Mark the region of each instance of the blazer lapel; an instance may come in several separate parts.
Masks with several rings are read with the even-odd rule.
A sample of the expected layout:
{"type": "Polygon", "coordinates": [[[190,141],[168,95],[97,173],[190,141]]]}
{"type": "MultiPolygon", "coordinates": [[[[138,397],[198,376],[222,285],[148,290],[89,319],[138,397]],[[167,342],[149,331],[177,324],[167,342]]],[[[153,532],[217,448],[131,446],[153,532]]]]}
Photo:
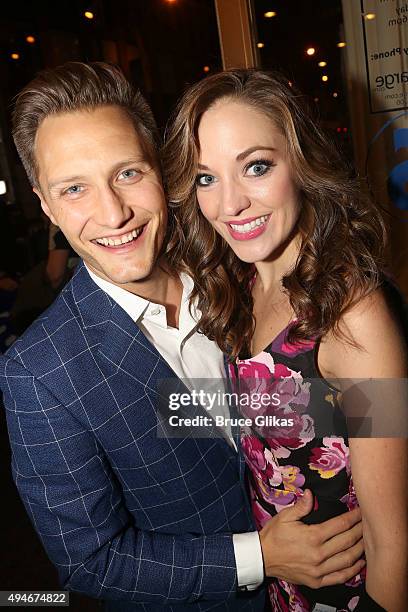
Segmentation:
{"type": "Polygon", "coordinates": [[[105,337],[100,348],[100,353],[111,373],[120,369],[121,373],[131,377],[148,396],[157,413],[159,424],[158,435],[171,438],[190,437],[212,438],[219,441],[226,449],[230,448],[226,441],[224,432],[216,426],[210,414],[200,405],[190,403],[187,407],[180,406],[177,412],[170,409],[169,394],[190,394],[189,390],[184,384],[155,347],[146,337],[136,324],[120,306],[116,305],[112,310],[111,319],[106,328],[105,337]],[[176,414],[178,417],[190,419],[199,418],[198,425],[178,426],[174,427],[170,426],[170,417],[176,414]]]}
{"type": "MultiPolygon", "coordinates": [[[[135,400],[147,395],[160,412],[163,421],[168,421],[170,414],[168,396],[169,392],[190,393],[186,387],[156,348],[146,337],[129,315],[111,298],[94,283],[82,263],[79,267],[72,282],[72,291],[86,334],[93,345],[98,344],[98,363],[106,378],[121,374],[128,383],[135,400]]],[[[230,448],[220,428],[216,427],[209,413],[200,405],[190,405],[177,413],[186,418],[207,417],[207,423],[202,422],[199,431],[193,427],[171,429],[169,433],[172,437],[188,435],[218,439],[226,448],[230,448]]]]}

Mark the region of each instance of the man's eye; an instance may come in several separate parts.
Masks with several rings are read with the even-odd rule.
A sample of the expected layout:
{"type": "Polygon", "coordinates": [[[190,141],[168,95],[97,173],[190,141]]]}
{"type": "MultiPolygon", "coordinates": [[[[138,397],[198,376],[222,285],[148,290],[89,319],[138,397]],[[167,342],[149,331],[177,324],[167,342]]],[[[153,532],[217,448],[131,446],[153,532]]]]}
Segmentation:
{"type": "Polygon", "coordinates": [[[81,193],[82,188],[83,190],[82,186],[78,185],[74,185],[69,187],[65,190],[65,193],[72,194],[76,195],[77,194],[81,193]]]}
{"type": "Polygon", "coordinates": [[[197,176],[196,181],[196,185],[199,186],[208,186],[214,183],[215,181],[215,177],[211,175],[202,174],[197,176]]]}
{"type": "Polygon", "coordinates": [[[127,179],[136,177],[140,175],[140,172],[134,169],[128,169],[123,171],[119,174],[119,178],[127,179]]]}
{"type": "Polygon", "coordinates": [[[272,162],[265,160],[261,160],[250,163],[246,168],[246,171],[249,176],[261,176],[267,173],[269,169],[273,166],[272,162]]]}

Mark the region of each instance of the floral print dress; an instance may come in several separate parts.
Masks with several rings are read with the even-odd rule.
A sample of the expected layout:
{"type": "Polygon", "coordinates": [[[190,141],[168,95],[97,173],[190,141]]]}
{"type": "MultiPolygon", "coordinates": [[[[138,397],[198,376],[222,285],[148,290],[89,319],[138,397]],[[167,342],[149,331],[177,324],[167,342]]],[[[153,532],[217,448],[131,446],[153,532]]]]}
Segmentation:
{"type": "MultiPolygon", "coordinates": [[[[346,423],[338,404],[339,392],[322,379],[316,368],[316,343],[288,344],[287,339],[288,325],[266,349],[253,358],[241,360],[229,367],[232,383],[239,386],[239,392],[262,393],[279,399],[279,406],[262,406],[256,410],[260,425],[242,428],[241,445],[247,467],[247,481],[253,513],[258,531],[273,516],[288,506],[293,505],[308,487],[314,494],[314,509],[304,520],[305,524],[319,523],[352,509],[358,505],[351,475],[346,423]],[[265,423],[272,413],[277,417],[291,418],[288,426],[265,423]]],[[[268,587],[273,612],[310,612],[317,603],[330,607],[321,609],[357,612],[360,596],[364,591],[364,575],[360,574],[346,584],[314,590],[278,579],[272,579],[268,587]]],[[[240,406],[240,412],[254,421],[254,409],[240,406]]]]}

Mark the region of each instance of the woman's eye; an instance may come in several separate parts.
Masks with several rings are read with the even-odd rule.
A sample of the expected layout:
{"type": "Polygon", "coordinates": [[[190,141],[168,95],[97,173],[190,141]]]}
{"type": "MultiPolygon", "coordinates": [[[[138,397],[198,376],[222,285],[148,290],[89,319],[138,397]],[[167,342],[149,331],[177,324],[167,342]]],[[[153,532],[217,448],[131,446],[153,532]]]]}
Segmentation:
{"type": "Polygon", "coordinates": [[[208,186],[214,183],[215,181],[215,177],[211,175],[208,175],[202,174],[197,176],[196,181],[196,185],[199,186],[208,186]]]}
{"type": "Polygon", "coordinates": [[[139,174],[141,173],[134,169],[128,169],[123,171],[119,174],[119,178],[127,179],[132,178],[139,176],[139,174]]]}
{"type": "Polygon", "coordinates": [[[267,173],[270,168],[271,168],[273,164],[270,161],[262,160],[251,163],[251,164],[248,165],[246,169],[246,173],[250,176],[261,176],[267,173]]]}

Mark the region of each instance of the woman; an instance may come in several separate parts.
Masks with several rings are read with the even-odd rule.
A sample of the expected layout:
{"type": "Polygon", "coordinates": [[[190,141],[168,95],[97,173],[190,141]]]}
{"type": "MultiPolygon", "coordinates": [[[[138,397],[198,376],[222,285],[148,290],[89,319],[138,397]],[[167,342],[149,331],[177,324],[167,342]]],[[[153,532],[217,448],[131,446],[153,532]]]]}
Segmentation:
{"type": "MultiPolygon", "coordinates": [[[[364,195],[337,152],[309,116],[301,96],[281,77],[253,70],[235,70],[212,76],[193,86],[182,99],[166,139],[164,162],[170,200],[175,203],[176,225],[170,256],[185,258],[187,270],[194,278],[199,308],[203,314],[199,329],[217,342],[230,358],[230,374],[248,389],[254,384],[248,377],[259,377],[282,395],[290,386],[291,396],[277,413],[293,417],[292,429],[254,428],[242,432],[242,448],[247,462],[251,503],[262,540],[264,523],[284,506],[293,503],[309,487],[316,498],[310,522],[319,522],[361,504],[367,564],[366,579],[362,574],[344,586],[312,590],[274,579],[269,586],[272,609],[306,611],[321,603],[339,610],[382,609],[397,612],[407,609],[407,448],[405,439],[348,437],[339,403],[340,391],[353,395],[344,379],[405,378],[407,362],[400,331],[388,307],[382,287],[381,265],[385,228],[372,204],[364,195]],[[321,424],[328,418],[335,425],[325,436],[321,424]]],[[[349,399],[342,402],[342,409],[354,410],[349,399]]]]}

